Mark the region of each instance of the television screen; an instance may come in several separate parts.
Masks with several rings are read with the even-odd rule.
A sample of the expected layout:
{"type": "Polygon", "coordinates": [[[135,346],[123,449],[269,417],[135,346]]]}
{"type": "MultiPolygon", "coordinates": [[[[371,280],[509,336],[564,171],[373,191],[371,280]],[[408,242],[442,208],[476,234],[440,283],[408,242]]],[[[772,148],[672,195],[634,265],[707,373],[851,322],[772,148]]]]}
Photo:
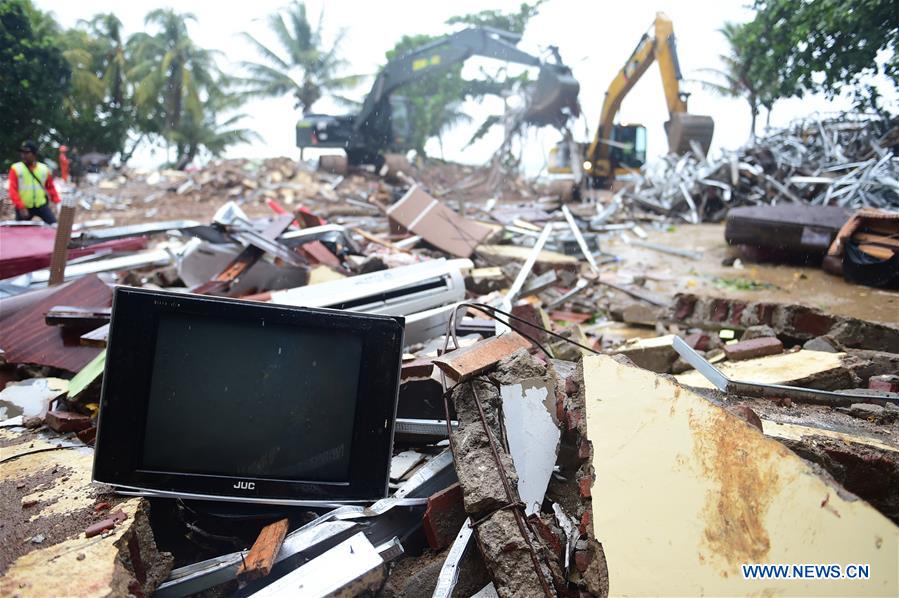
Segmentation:
{"type": "Polygon", "coordinates": [[[143,445],[142,467],[149,470],[301,480],[346,481],[347,476],[358,387],[362,343],[360,337],[349,332],[273,325],[258,320],[221,322],[215,318],[169,312],[159,318],[143,445]]]}
{"type": "Polygon", "coordinates": [[[93,479],[125,492],[189,498],[287,504],[365,502],[387,496],[404,330],[402,318],[122,287],[115,288],[94,456],[93,479]]]}

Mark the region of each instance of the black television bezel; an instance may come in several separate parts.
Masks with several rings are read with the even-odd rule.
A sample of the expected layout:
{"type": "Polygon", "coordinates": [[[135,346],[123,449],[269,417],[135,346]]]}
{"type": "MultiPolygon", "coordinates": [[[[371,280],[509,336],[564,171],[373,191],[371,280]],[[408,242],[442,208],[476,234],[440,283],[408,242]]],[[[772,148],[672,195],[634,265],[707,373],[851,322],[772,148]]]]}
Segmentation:
{"type": "Polygon", "coordinates": [[[404,320],[400,318],[327,309],[286,306],[260,302],[118,286],[114,291],[112,314],[94,453],[93,481],[131,490],[145,491],[149,494],[260,503],[361,502],[387,497],[403,343],[404,320]],[[350,331],[362,338],[362,354],[347,482],[305,481],[145,470],[140,467],[159,315],[168,312],[187,313],[213,317],[264,320],[274,325],[288,325],[350,331]]]}

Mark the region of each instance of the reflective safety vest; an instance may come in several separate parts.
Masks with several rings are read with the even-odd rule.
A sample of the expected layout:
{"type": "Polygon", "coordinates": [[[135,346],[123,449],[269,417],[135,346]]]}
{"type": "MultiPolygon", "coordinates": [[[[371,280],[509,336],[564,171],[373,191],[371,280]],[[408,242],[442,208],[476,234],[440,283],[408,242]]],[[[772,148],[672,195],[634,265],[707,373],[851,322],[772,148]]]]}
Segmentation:
{"type": "Polygon", "coordinates": [[[50,169],[43,163],[37,162],[33,171],[29,171],[25,163],[20,161],[11,166],[16,173],[18,181],[18,191],[25,208],[37,208],[42,206],[47,203],[48,199],[47,194],[44,187],[50,175],[50,169]]]}

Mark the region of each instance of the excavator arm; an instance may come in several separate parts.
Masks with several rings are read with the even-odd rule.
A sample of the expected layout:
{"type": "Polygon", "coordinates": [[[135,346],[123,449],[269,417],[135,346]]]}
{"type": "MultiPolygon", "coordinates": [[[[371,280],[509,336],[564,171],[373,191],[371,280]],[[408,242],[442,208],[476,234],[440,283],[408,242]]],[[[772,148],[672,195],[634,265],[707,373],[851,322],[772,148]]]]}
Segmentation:
{"type": "Polygon", "coordinates": [[[475,55],[521,64],[540,67],[539,79],[528,105],[531,109],[525,113],[525,121],[534,124],[561,124],[571,115],[577,116],[579,85],[568,68],[561,64],[549,64],[515,47],[521,36],[487,27],[467,29],[431,42],[389,62],[377,77],[358,114],[345,116],[307,115],[297,125],[297,146],[302,147],[340,147],[345,149],[350,163],[376,163],[382,151],[397,145],[396,121],[404,119],[401,112],[405,110],[399,98],[392,97],[393,93],[409,83],[445,72],[475,55]]]}
{"type": "Polygon", "coordinates": [[[653,35],[644,34],[624,66],[618,73],[607,90],[595,136],[585,152],[585,170],[595,177],[605,178],[613,175],[615,166],[611,158],[612,150],[616,145],[614,121],[623,100],[638,81],[654,62],[658,62],[670,120],[666,125],[670,151],[680,153],[690,149],[690,140],[697,140],[707,152],[713,130],[713,121],[708,117],[688,114],[687,95],[679,89],[682,77],[678,60],[672,21],[662,12],[656,14],[653,35]]]}

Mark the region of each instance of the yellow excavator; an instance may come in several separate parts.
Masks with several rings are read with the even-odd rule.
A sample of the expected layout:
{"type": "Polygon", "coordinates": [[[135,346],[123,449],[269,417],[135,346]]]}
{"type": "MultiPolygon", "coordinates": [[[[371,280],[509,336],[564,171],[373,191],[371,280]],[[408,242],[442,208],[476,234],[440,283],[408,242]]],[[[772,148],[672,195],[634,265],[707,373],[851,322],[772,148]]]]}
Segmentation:
{"type": "Polygon", "coordinates": [[[687,108],[688,94],[679,89],[682,77],[678,60],[672,22],[664,13],[658,12],[654,24],[654,35],[644,34],[624,66],[610,84],[605,96],[598,128],[591,143],[576,143],[569,136],[550,150],[549,172],[555,174],[573,174],[577,189],[600,189],[609,188],[617,176],[637,170],[646,162],[646,128],[639,124],[615,124],[614,119],[624,98],[654,61],[658,62],[669,113],[669,121],[665,123],[670,152],[680,154],[690,151],[694,140],[705,154],[709,149],[714,129],[714,120],[708,116],[689,114],[687,108]]]}

